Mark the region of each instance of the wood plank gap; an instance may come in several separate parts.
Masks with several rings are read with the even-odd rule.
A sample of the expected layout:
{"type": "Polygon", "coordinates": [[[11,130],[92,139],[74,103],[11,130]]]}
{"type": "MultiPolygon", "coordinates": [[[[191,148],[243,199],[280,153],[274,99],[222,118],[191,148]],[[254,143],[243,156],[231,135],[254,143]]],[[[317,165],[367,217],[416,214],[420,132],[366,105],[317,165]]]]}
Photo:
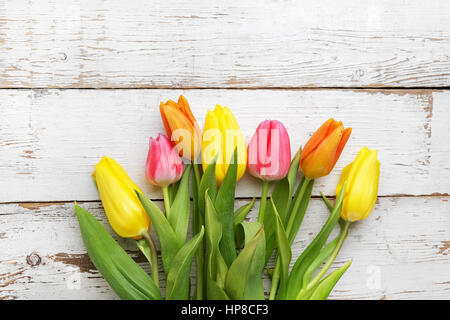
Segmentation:
{"type": "MultiPolygon", "coordinates": [[[[8,205],[12,204],[23,205],[45,206],[56,205],[61,205],[69,203],[74,203],[76,202],[81,204],[86,203],[100,203],[101,200],[64,200],[60,201],[24,201],[16,202],[18,201],[6,202],[0,202],[0,205],[8,205]]],[[[432,193],[434,194],[411,195],[405,194],[383,195],[378,196],[377,198],[446,198],[450,198],[450,194],[446,193],[432,193]]],[[[251,200],[255,197],[255,200],[260,200],[261,198],[259,195],[254,197],[235,197],[236,200],[251,200]]],[[[164,201],[160,198],[150,198],[150,200],[155,201],[164,201]]],[[[314,195],[310,199],[321,199],[321,196],[314,195]]],[[[327,198],[334,199],[336,195],[326,195],[327,198]]],[[[192,201],[192,197],[190,200],[192,201]]]]}
{"type": "Polygon", "coordinates": [[[440,91],[450,90],[450,86],[426,87],[422,86],[410,87],[364,86],[362,87],[354,86],[356,87],[325,86],[315,87],[317,86],[294,87],[285,86],[281,87],[194,87],[176,87],[166,86],[150,87],[142,86],[132,87],[134,86],[126,87],[54,87],[51,86],[47,87],[0,87],[0,90],[62,90],[60,91],[67,90],[283,90],[287,91],[298,90],[306,91],[315,90],[344,90],[353,91],[358,90],[362,91],[366,90],[389,91],[413,91],[417,90],[440,91]]]}

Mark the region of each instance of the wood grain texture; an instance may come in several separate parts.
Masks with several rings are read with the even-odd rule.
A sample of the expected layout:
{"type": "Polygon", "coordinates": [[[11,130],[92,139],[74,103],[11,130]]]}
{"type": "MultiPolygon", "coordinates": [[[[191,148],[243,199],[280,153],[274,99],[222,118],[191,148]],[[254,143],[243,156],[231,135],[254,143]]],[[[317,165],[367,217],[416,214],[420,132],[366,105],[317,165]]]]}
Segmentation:
{"type": "MultiPolygon", "coordinates": [[[[103,155],[111,156],[121,163],[132,179],[155,199],[161,198],[159,189],[152,187],[145,181],[144,166],[148,150],[148,138],[164,131],[159,112],[159,101],[171,98],[176,100],[181,92],[189,99],[194,113],[202,126],[205,113],[217,103],[229,106],[234,113],[248,142],[259,123],[268,118],[278,119],[285,124],[290,135],[293,154],[329,116],[344,120],[344,124],[353,128],[353,133],[334,171],[329,176],[316,180],[314,195],[318,195],[320,190],[332,196],[342,168],[352,161],[362,146],[380,150],[379,157],[382,167],[379,194],[385,196],[447,194],[450,190],[450,165],[448,161],[450,146],[446,142],[450,128],[450,92],[423,91],[284,90],[142,90],[0,90],[0,111],[2,115],[0,122],[0,175],[7,185],[0,193],[0,202],[98,200],[98,196],[91,178],[94,166],[103,155]]],[[[252,197],[260,194],[260,182],[247,175],[238,184],[238,197],[252,197]]]]}
{"type": "MultiPolygon", "coordinates": [[[[115,295],[89,260],[82,243],[72,201],[78,200],[107,226],[90,174],[102,155],[112,156],[119,161],[139,186],[161,205],[161,194],[145,181],[143,170],[149,138],[163,131],[158,109],[159,101],[178,98],[181,93],[187,97],[201,126],[207,109],[218,103],[232,108],[248,142],[258,123],[269,118],[282,120],[289,132],[294,153],[323,121],[332,116],[353,128],[353,134],[334,170],[329,176],[317,180],[313,194],[317,196],[321,190],[332,197],[342,168],[353,159],[362,146],[378,149],[381,163],[380,196],[374,211],[365,221],[352,225],[349,237],[337,259],[336,268],[352,258],[354,262],[332,294],[332,299],[450,299],[450,219],[449,215],[450,169],[449,159],[450,107],[450,35],[450,2],[445,0],[361,1],[304,0],[225,1],[121,0],[108,2],[97,0],[40,1],[4,0],[0,4],[0,299],[117,299],[115,295]],[[367,90],[382,87],[396,90],[367,90]]],[[[326,210],[320,199],[314,199],[293,247],[295,259],[317,232],[326,218],[326,210]]],[[[238,184],[237,197],[248,198],[260,195],[260,183],[247,175],[238,184]]],[[[131,240],[117,240],[148,272],[147,265],[131,240]]],[[[256,219],[257,204],[250,217],[256,219]]],[[[270,281],[265,277],[265,287],[269,289],[270,281]]]]}
{"type": "MultiPolygon", "coordinates": [[[[348,238],[336,260],[333,269],[353,258],[353,264],[338,284],[332,295],[332,299],[450,299],[450,244],[449,213],[450,207],[449,197],[401,198],[380,198],[373,212],[366,220],[352,225],[348,238]]],[[[54,204],[6,204],[0,205],[0,274],[0,299],[116,299],[117,297],[91,263],[84,249],[72,203],[54,204]]],[[[319,230],[327,216],[327,210],[320,199],[313,199],[293,247],[293,259],[297,258],[319,230]]],[[[119,239],[119,243],[149,272],[148,264],[138,252],[132,240],[119,239]]],[[[80,204],[90,211],[111,231],[99,202],[80,204]]],[[[258,207],[257,202],[248,219],[256,220],[258,207]]],[[[270,281],[265,275],[264,280],[266,289],[270,289],[270,281]]],[[[235,206],[242,205],[245,201],[239,200],[235,206]]]]}
{"type": "Polygon", "coordinates": [[[100,0],[42,1],[8,0],[0,2],[0,88],[41,88],[45,87],[108,88],[114,87],[177,88],[206,87],[210,88],[299,87],[434,87],[450,85],[450,21],[448,17],[450,2],[445,0],[374,1],[330,0],[286,1],[268,0],[259,2],[244,0],[236,2],[224,1],[121,0],[106,3],[100,0]]]}

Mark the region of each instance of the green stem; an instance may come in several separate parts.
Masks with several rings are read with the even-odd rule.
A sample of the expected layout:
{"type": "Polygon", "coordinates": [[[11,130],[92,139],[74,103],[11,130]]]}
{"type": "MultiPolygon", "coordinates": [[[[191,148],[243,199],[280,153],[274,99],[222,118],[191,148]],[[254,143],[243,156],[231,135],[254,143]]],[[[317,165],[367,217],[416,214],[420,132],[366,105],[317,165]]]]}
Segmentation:
{"type": "Polygon", "coordinates": [[[299,300],[310,290],[316,286],[319,282],[325,275],[328,270],[331,266],[338,254],[348,234],[348,230],[351,222],[346,221],[343,228],[340,233],[338,242],[335,248],[325,264],[311,282],[300,291],[296,299],[299,300]]]}
{"type": "Polygon", "coordinates": [[[264,179],[263,183],[261,195],[260,207],[259,209],[258,222],[261,224],[265,223],[264,222],[264,218],[266,206],[268,189],[269,182],[265,180],[264,179]]]}
{"type": "Polygon", "coordinates": [[[151,263],[152,274],[153,280],[158,289],[160,288],[159,281],[159,269],[158,264],[157,251],[154,243],[149,232],[147,231],[142,234],[142,235],[147,242],[149,246],[151,253],[150,260],[151,258],[150,265],[151,263]]]}
{"type": "Polygon", "coordinates": [[[164,203],[166,216],[168,220],[169,219],[170,211],[170,199],[168,190],[168,186],[163,186],[162,188],[164,203]]]}
{"type": "Polygon", "coordinates": [[[193,164],[194,173],[197,185],[198,188],[200,186],[200,182],[201,180],[199,168],[197,164],[193,164]]]}
{"type": "MultiPolygon", "coordinates": [[[[199,248],[197,252],[197,257],[196,261],[197,267],[196,274],[197,278],[196,297],[197,300],[204,300],[204,291],[205,283],[204,278],[206,273],[204,269],[205,269],[204,257],[205,239],[204,239],[199,243],[199,248]]],[[[203,217],[199,213],[198,216],[194,217],[194,221],[193,226],[195,234],[199,232],[202,225],[204,225],[203,217]]],[[[199,167],[197,164],[193,164],[194,175],[196,180],[196,185],[198,189],[200,187],[201,177],[199,167]]]]}
{"type": "Polygon", "coordinates": [[[292,210],[289,215],[289,220],[286,229],[286,233],[290,239],[290,233],[292,232],[291,228],[292,229],[296,215],[295,213],[297,212],[303,200],[304,194],[307,188],[309,183],[311,180],[305,177],[304,176],[304,180],[302,184],[300,189],[299,194],[295,202],[292,210]]]}

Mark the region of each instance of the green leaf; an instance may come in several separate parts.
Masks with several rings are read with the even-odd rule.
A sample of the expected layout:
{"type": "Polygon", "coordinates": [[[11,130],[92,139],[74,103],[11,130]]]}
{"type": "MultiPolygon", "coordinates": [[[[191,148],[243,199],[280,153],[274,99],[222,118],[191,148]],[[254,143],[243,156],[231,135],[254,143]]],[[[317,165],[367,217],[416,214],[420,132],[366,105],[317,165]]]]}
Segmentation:
{"type": "MultiPolygon", "coordinates": [[[[264,221],[265,234],[266,238],[266,242],[265,263],[267,263],[271,256],[275,248],[277,243],[276,234],[276,222],[275,222],[273,209],[271,205],[267,205],[265,210],[264,221]]],[[[280,208],[281,212],[288,211],[284,209],[286,208],[286,204],[289,200],[289,184],[287,178],[285,178],[278,182],[275,187],[272,193],[272,198],[276,208],[280,208]]]]}
{"type": "Polygon", "coordinates": [[[315,272],[326,259],[331,255],[337,244],[339,240],[339,236],[338,236],[324,247],[317,256],[312,262],[311,264],[305,272],[303,278],[303,284],[308,284],[311,280],[312,277],[315,272]]]}
{"type": "Polygon", "coordinates": [[[213,280],[208,277],[207,278],[207,299],[210,300],[229,300],[229,298],[223,289],[213,280]]]}
{"type": "Polygon", "coordinates": [[[290,193],[292,194],[299,169],[302,148],[300,147],[296,154],[291,162],[290,168],[288,174],[287,173],[287,178],[289,182],[290,189],[290,193]]]}
{"type": "MultiPolygon", "coordinates": [[[[193,234],[197,234],[199,232],[199,228],[201,217],[200,219],[199,198],[199,193],[198,195],[199,190],[199,186],[197,185],[197,181],[195,177],[194,176],[191,180],[192,185],[191,187],[192,191],[193,205],[193,209],[192,226],[193,234]]],[[[194,164],[195,167],[198,164],[194,164]]]]}
{"type": "Polygon", "coordinates": [[[161,210],[149,199],[144,195],[136,191],[136,193],[141,203],[149,216],[156,231],[161,245],[161,252],[163,264],[164,269],[166,274],[169,272],[172,261],[177,253],[183,245],[184,243],[180,241],[172,227],[161,210]]]}
{"type": "Polygon", "coordinates": [[[264,264],[265,244],[263,226],[258,231],[242,250],[238,256],[233,262],[228,271],[225,283],[225,291],[230,298],[236,300],[246,299],[255,300],[264,300],[264,292],[262,280],[262,275],[264,268],[264,264]]]}
{"type": "Polygon", "coordinates": [[[203,196],[208,189],[209,195],[213,202],[215,201],[217,193],[217,187],[215,174],[217,154],[209,165],[206,168],[202,176],[200,183],[198,191],[199,196],[198,201],[200,213],[204,218],[205,208],[205,199],[203,196]]]}
{"type": "MultiPolygon", "coordinates": [[[[328,259],[336,247],[338,243],[342,233],[343,232],[345,231],[344,227],[345,221],[344,224],[341,223],[342,219],[339,219],[341,229],[339,235],[333,240],[326,245],[312,262],[311,264],[305,272],[303,278],[303,287],[311,281],[312,277],[315,272],[326,259],[328,259]]],[[[330,208],[332,212],[333,207],[334,206],[328,207],[330,208]]]]}
{"type": "Polygon", "coordinates": [[[225,287],[224,286],[225,279],[228,268],[220,252],[219,245],[222,235],[222,227],[217,217],[216,211],[207,191],[205,193],[206,206],[205,217],[206,236],[207,248],[207,274],[209,281],[213,281],[221,288],[225,287]]]}
{"type": "MultiPolygon", "coordinates": [[[[194,295],[195,299],[200,300],[204,298],[204,293],[206,289],[205,282],[206,275],[204,271],[204,256],[205,258],[204,240],[202,240],[197,251],[196,256],[196,264],[197,268],[196,273],[197,281],[194,295]]],[[[192,230],[194,235],[198,234],[201,228],[204,224],[204,213],[200,213],[200,207],[199,202],[200,202],[199,189],[199,185],[196,176],[191,179],[192,181],[193,210],[192,226],[192,230]]],[[[193,164],[194,174],[196,169],[200,172],[201,164],[193,164]]]]}
{"type": "Polygon", "coordinates": [[[117,243],[99,222],[86,210],[75,204],[75,209],[79,223],[83,241],[89,256],[92,262],[112,288],[118,295],[121,299],[134,300],[157,300],[162,299],[161,295],[154,282],[139,265],[138,266],[117,243]]]}
{"type": "Polygon", "coordinates": [[[300,150],[296,154],[291,163],[289,171],[286,177],[282,181],[284,180],[287,186],[285,187],[275,188],[272,194],[273,199],[284,227],[286,227],[287,222],[289,217],[288,212],[292,199],[294,189],[299,167],[301,151],[301,147],[300,150]],[[288,192],[284,192],[286,187],[287,187],[288,192]]]}
{"type": "Polygon", "coordinates": [[[215,207],[218,218],[222,225],[222,238],[219,245],[220,250],[224,259],[229,267],[236,257],[236,249],[234,235],[234,206],[236,182],[237,170],[237,148],[235,148],[233,156],[233,161],[229,164],[227,172],[215,200],[215,207]]]}
{"type": "Polygon", "coordinates": [[[192,262],[201,241],[202,241],[204,233],[203,225],[200,232],[196,235],[183,246],[176,255],[172,262],[167,278],[166,299],[169,300],[189,300],[190,282],[190,274],[192,262]]]}
{"type": "Polygon", "coordinates": [[[252,201],[242,206],[235,211],[234,216],[234,227],[236,228],[237,225],[243,221],[251,210],[254,204],[255,200],[255,198],[253,198],[252,201]]]}
{"type": "MultiPolygon", "coordinates": [[[[321,195],[323,199],[323,200],[325,203],[330,212],[332,212],[334,207],[333,206],[331,203],[321,191],[321,195]]],[[[341,230],[343,229],[346,223],[344,219],[343,221],[342,217],[338,222],[340,226],[341,230]]]]}
{"type": "Polygon", "coordinates": [[[186,166],[186,167],[178,187],[176,195],[171,207],[170,212],[169,218],[169,222],[177,237],[179,243],[185,243],[186,239],[189,221],[190,207],[189,184],[189,178],[191,170],[191,165],[186,166]]]}
{"type": "Polygon", "coordinates": [[[314,291],[309,299],[310,300],[323,300],[327,299],[332,290],[342,276],[352,263],[351,259],[347,264],[329,274],[326,278],[322,280],[314,291]]]}
{"type": "Polygon", "coordinates": [[[303,278],[304,274],[319,254],[336,224],[340,216],[344,192],[341,192],[334,208],[326,222],[316,237],[304,251],[297,260],[292,269],[289,278],[286,299],[295,299],[298,293],[303,286],[303,278]]]}
{"type": "Polygon", "coordinates": [[[297,234],[302,222],[308,206],[310,201],[312,190],[314,184],[314,180],[309,180],[304,177],[301,182],[296,193],[296,197],[294,199],[294,203],[293,210],[289,213],[294,217],[289,217],[293,222],[289,231],[287,226],[286,229],[288,232],[288,238],[290,243],[292,244],[297,234]],[[299,206],[295,208],[295,202],[299,200],[299,206]]]}
{"type": "Polygon", "coordinates": [[[265,258],[265,265],[268,262],[276,246],[276,224],[274,218],[273,210],[271,206],[269,205],[270,206],[266,206],[264,218],[264,226],[266,243],[265,258]]]}
{"type": "Polygon", "coordinates": [[[209,196],[208,192],[205,192],[206,206],[205,217],[205,221],[207,244],[207,260],[206,283],[207,299],[212,300],[230,300],[223,289],[226,275],[228,270],[227,266],[219,250],[219,243],[222,236],[222,227],[217,217],[213,203],[209,196]]]}
{"type": "Polygon", "coordinates": [[[323,200],[330,212],[333,210],[333,205],[331,203],[321,191],[320,193],[321,195],[323,200]]]}
{"type": "Polygon", "coordinates": [[[168,190],[170,206],[172,206],[174,200],[177,193],[178,188],[179,184],[179,180],[178,182],[172,184],[168,186],[168,190]]]}
{"type": "Polygon", "coordinates": [[[292,256],[290,245],[283,224],[272,199],[271,198],[271,203],[273,210],[274,215],[274,219],[276,223],[276,233],[277,239],[278,255],[280,259],[281,266],[280,281],[279,294],[282,298],[286,289],[288,277],[289,266],[292,256]]]}
{"type": "Polygon", "coordinates": [[[256,233],[260,230],[262,226],[259,222],[255,221],[253,222],[243,222],[238,225],[237,226],[235,232],[236,239],[236,243],[237,243],[239,248],[244,247],[242,246],[247,245],[248,242],[252,240],[256,233]]]}
{"type": "Polygon", "coordinates": [[[139,249],[146,258],[150,264],[151,266],[151,252],[147,242],[145,239],[139,239],[141,240],[136,240],[136,244],[139,249]]]}

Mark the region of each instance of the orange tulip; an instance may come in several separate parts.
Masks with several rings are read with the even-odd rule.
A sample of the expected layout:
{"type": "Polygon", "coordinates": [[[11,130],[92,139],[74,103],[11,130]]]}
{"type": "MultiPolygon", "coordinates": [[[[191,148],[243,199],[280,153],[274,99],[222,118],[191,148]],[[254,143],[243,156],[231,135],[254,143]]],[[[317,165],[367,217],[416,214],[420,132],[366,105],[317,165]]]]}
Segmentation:
{"type": "Polygon", "coordinates": [[[344,127],[341,121],[338,122],[331,118],[324,123],[313,135],[306,144],[301,154],[300,166],[305,176],[310,179],[318,178],[329,174],[334,167],[341,154],[343,149],[351,134],[351,128],[344,129],[344,127]]]}
{"type": "Polygon", "coordinates": [[[180,155],[187,159],[194,160],[197,158],[201,150],[201,130],[189,106],[188,102],[184,96],[180,95],[177,103],[172,100],[168,100],[166,103],[160,102],[160,111],[163,123],[167,134],[172,143],[177,149],[180,155]]]}

